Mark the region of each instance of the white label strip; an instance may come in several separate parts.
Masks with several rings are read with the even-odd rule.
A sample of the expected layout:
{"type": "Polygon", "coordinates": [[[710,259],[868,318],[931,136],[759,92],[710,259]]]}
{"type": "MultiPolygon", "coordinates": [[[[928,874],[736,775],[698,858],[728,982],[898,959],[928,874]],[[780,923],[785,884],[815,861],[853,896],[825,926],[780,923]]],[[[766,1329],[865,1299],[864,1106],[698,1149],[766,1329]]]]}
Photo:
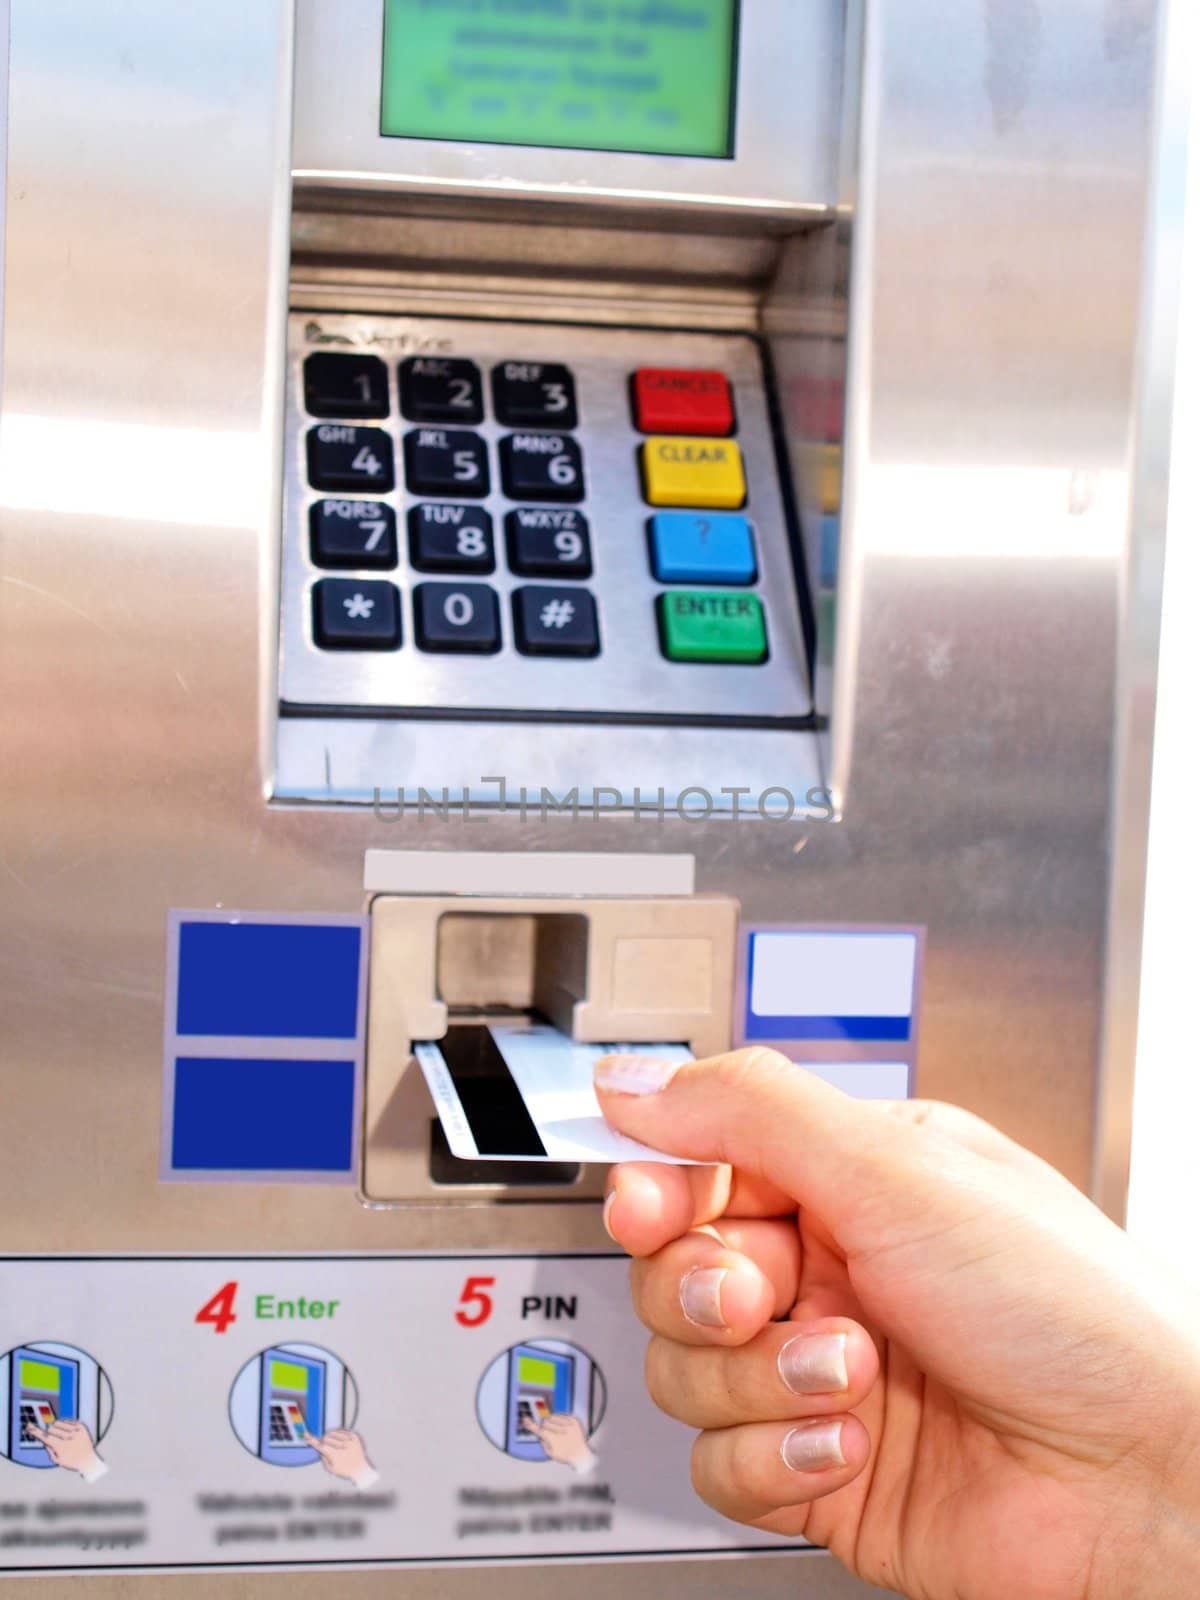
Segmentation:
{"type": "Polygon", "coordinates": [[[689,854],[645,854],[395,851],[372,849],[365,853],[363,888],[370,893],[538,897],[551,896],[606,897],[691,896],[695,891],[695,857],[689,854]]]}

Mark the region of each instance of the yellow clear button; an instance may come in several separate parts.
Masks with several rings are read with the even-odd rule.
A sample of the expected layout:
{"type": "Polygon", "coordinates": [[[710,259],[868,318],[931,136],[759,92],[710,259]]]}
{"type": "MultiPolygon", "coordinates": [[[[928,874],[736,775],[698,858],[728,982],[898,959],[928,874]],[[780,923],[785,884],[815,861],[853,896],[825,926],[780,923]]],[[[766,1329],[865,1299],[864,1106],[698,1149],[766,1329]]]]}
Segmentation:
{"type": "Polygon", "coordinates": [[[653,506],[698,509],[735,510],[745,505],[747,494],[745,471],[741,449],[735,441],[722,439],[663,436],[650,438],[642,447],[642,467],[646,499],[653,506]]]}

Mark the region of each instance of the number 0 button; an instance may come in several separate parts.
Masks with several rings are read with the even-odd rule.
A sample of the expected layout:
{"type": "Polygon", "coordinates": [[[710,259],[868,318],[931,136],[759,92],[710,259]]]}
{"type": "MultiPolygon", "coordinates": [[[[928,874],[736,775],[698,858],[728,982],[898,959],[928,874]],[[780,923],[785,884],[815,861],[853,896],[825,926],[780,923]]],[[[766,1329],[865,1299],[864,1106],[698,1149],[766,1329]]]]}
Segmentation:
{"type": "Polygon", "coordinates": [[[416,638],[423,651],[483,654],[493,654],[500,649],[499,611],[496,595],[486,584],[423,583],[413,590],[416,638]]]}
{"type": "Polygon", "coordinates": [[[324,490],[344,490],[385,493],[394,489],[394,462],[392,442],[388,433],[381,429],[328,424],[311,428],[307,437],[307,459],[309,478],[312,487],[324,490]]]}
{"type": "Polygon", "coordinates": [[[420,428],[405,435],[404,445],[407,485],[412,493],[424,495],[452,495],[457,497],[484,498],[491,491],[486,445],[482,438],[473,433],[455,430],[420,428]]]}

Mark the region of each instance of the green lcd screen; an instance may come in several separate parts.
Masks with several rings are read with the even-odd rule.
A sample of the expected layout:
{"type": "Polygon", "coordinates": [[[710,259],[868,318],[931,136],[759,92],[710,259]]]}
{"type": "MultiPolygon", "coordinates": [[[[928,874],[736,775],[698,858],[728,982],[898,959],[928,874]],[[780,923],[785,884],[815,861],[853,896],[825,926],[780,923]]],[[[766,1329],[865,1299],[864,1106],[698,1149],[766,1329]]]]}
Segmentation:
{"type": "Polygon", "coordinates": [[[523,1385],[552,1389],[555,1385],[556,1370],[553,1363],[523,1356],[518,1358],[518,1382],[523,1385]]]}
{"type": "Polygon", "coordinates": [[[733,157],[739,0],[385,0],[381,130],[385,136],[725,159],[733,157]]]}
{"type": "Polygon", "coordinates": [[[287,1391],[307,1393],[308,1372],[306,1368],[300,1365],[272,1359],[270,1366],[270,1382],[272,1389],[281,1389],[287,1391]]]}
{"type": "Polygon", "coordinates": [[[19,1382],[22,1388],[45,1393],[58,1394],[60,1389],[60,1370],[52,1364],[36,1362],[22,1358],[19,1364],[19,1382]]]}

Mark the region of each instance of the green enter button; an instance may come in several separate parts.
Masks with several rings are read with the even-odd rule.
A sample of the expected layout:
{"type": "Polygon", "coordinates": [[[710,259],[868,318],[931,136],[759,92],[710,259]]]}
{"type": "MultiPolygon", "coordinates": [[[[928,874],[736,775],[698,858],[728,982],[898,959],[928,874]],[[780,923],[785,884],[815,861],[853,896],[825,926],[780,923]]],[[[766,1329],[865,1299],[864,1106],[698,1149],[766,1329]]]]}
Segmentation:
{"type": "Polygon", "coordinates": [[[662,652],[670,661],[699,663],[759,664],[768,657],[767,633],[762,603],[755,595],[707,589],[692,591],[674,591],[660,596],[657,603],[662,652]]]}

